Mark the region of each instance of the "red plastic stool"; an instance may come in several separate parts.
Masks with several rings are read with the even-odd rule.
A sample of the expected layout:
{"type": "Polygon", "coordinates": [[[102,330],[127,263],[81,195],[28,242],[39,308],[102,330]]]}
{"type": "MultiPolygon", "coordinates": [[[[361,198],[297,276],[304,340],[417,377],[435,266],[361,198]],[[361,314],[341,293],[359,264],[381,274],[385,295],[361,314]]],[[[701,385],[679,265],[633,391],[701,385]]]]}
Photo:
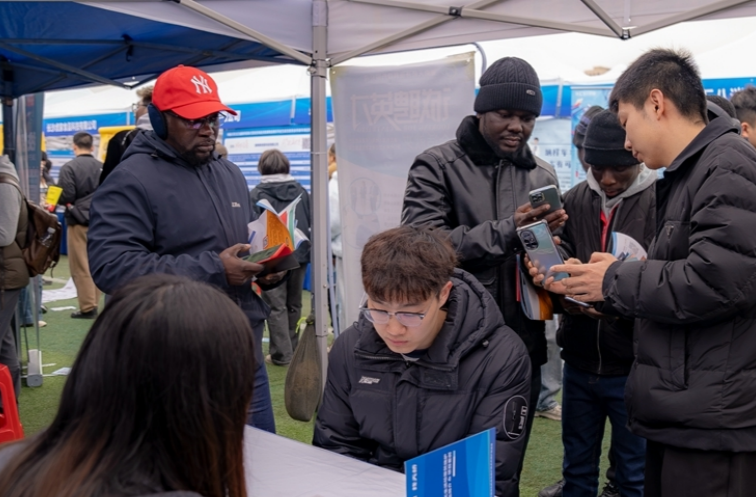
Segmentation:
{"type": "Polygon", "coordinates": [[[0,443],[23,439],[24,435],[18,412],[12,378],[8,367],[4,365],[0,365],[0,399],[2,399],[3,413],[0,413],[0,443]]]}

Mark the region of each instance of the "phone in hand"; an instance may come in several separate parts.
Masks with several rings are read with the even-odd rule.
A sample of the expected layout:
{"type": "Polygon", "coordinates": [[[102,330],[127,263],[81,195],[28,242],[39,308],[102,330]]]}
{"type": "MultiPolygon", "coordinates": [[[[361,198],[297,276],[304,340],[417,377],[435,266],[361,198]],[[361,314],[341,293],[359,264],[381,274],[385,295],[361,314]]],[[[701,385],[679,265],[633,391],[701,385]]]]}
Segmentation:
{"type": "Polygon", "coordinates": [[[561,209],[562,209],[561,197],[557,188],[555,185],[549,185],[529,192],[529,200],[532,208],[535,209],[545,204],[549,204],[550,208],[545,214],[549,214],[561,209]]]}
{"type": "Polygon", "coordinates": [[[573,303],[579,306],[586,308],[592,308],[593,306],[592,304],[581,301],[578,300],[572,297],[566,296],[565,295],[564,299],[569,302],[573,303]]]}
{"type": "Polygon", "coordinates": [[[564,264],[563,259],[557,248],[552,235],[545,220],[541,220],[531,224],[516,229],[525,250],[533,264],[548,277],[553,276],[555,281],[563,279],[569,276],[567,272],[551,273],[551,268],[555,265],[564,264]]]}

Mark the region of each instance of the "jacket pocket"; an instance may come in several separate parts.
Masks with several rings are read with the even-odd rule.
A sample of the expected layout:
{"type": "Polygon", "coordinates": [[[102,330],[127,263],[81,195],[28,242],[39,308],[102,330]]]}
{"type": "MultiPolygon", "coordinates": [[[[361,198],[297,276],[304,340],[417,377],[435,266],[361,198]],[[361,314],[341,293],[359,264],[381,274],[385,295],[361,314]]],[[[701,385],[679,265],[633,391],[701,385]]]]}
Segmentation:
{"type": "Polygon", "coordinates": [[[688,256],[689,248],[690,222],[686,221],[666,221],[657,236],[649,253],[653,259],[670,260],[670,261],[684,259],[688,256]]]}

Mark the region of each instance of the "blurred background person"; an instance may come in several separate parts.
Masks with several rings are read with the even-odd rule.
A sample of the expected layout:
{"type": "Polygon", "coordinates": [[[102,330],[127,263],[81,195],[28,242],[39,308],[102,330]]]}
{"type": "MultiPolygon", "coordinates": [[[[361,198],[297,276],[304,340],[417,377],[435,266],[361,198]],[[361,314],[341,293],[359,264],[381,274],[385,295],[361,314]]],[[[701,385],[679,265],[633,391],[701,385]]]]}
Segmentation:
{"type": "Polygon", "coordinates": [[[0,486],[4,497],[71,497],[163,495],[191,497],[246,497],[243,461],[243,433],[254,380],[254,341],[248,318],[226,295],[211,286],[177,276],[153,275],[137,279],[117,291],[86,337],[64,387],[58,412],[50,427],[37,436],[0,448],[0,486]]]}
{"type": "MultiPolygon", "coordinates": [[[[289,365],[298,342],[297,325],[302,313],[302,294],[304,281],[310,258],[310,243],[304,241],[294,253],[300,268],[289,271],[289,280],[277,287],[263,292],[262,297],[271,308],[271,313],[267,320],[270,337],[270,353],[265,359],[267,363],[282,366],[289,365]]],[[[290,173],[290,163],[287,157],[276,148],[264,151],[258,162],[258,170],[262,176],[261,181],[250,193],[250,202],[258,217],[265,210],[256,204],[262,200],[267,200],[276,211],[280,212],[300,196],[301,198],[295,209],[296,226],[310,239],[311,210],[310,196],[303,186],[296,181],[290,173]]]]}
{"type": "Polygon", "coordinates": [[[737,118],[740,122],[741,128],[741,134],[756,148],[756,87],[748,85],[745,89],[733,94],[730,100],[736,110],[737,118]]]}
{"type": "Polygon", "coordinates": [[[152,100],[154,86],[147,86],[137,90],[138,101],[132,105],[132,111],[134,115],[136,126],[134,129],[121,131],[115,134],[109,141],[105,159],[100,177],[100,185],[105,179],[121,161],[125,151],[140,131],[145,130],[152,130],[152,126],[148,114],[148,107],[152,100]]]}

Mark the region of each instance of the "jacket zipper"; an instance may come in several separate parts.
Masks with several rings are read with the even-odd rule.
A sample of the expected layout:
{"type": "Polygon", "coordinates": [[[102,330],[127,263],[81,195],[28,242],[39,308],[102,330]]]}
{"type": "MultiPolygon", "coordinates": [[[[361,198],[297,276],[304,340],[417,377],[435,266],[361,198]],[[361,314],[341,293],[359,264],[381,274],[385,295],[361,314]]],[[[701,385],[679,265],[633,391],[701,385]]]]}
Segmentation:
{"type": "MultiPolygon", "coordinates": [[[[359,352],[355,352],[356,356],[366,359],[384,361],[392,361],[403,362],[408,363],[405,359],[401,358],[387,356],[373,355],[359,352]]],[[[441,367],[424,362],[416,361],[410,361],[409,363],[414,365],[420,365],[425,368],[443,372],[449,372],[453,371],[456,367],[441,367]]]]}

